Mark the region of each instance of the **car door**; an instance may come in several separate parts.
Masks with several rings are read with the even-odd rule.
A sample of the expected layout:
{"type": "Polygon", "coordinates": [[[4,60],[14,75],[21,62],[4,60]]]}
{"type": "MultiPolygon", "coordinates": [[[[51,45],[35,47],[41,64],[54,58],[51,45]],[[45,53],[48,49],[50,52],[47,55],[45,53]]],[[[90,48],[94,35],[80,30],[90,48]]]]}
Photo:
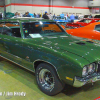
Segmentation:
{"type": "MultiPolygon", "coordinates": [[[[21,35],[18,37],[14,36],[14,34],[16,34],[14,30],[14,29],[18,28],[16,29],[20,31],[19,29],[21,29],[17,27],[20,27],[12,24],[14,23],[5,23],[5,25],[3,27],[2,35],[2,39],[5,50],[7,54],[3,54],[4,57],[8,57],[7,58],[12,60],[13,58],[10,56],[8,55],[14,55],[19,57],[23,57],[21,56],[22,50],[21,45],[22,47],[22,42],[21,35]]],[[[20,34],[19,32],[18,34],[20,34]]]]}
{"type": "Polygon", "coordinates": [[[21,65],[25,67],[27,67],[27,65],[29,69],[32,69],[32,63],[28,61],[26,61],[25,56],[25,54],[23,44],[23,39],[21,35],[20,24],[18,23],[17,25],[13,22],[14,23],[10,22],[5,22],[5,26],[3,28],[3,33],[2,31],[3,37],[4,38],[2,38],[4,46],[6,53],[3,54],[3,56],[9,59],[14,62],[16,62],[16,63],[21,65]]]}
{"type": "Polygon", "coordinates": [[[2,57],[2,54],[6,52],[5,51],[3,40],[3,34],[2,36],[3,27],[5,24],[5,22],[0,22],[0,54],[2,57]]]}

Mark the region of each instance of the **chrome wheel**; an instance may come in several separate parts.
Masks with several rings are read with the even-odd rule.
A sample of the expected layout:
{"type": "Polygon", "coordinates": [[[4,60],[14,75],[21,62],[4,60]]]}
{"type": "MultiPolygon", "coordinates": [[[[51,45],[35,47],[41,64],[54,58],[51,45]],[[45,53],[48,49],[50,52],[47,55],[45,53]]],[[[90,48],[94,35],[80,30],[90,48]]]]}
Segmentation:
{"type": "Polygon", "coordinates": [[[55,95],[63,90],[64,86],[60,80],[59,79],[55,69],[53,68],[54,67],[46,63],[42,63],[38,65],[36,69],[35,76],[36,74],[36,81],[38,85],[38,86],[42,92],[43,92],[48,95],[52,96],[55,95]]]}
{"type": "Polygon", "coordinates": [[[54,87],[54,78],[51,73],[48,69],[42,69],[39,73],[39,79],[41,86],[45,88],[47,90],[52,90],[54,87]]]}

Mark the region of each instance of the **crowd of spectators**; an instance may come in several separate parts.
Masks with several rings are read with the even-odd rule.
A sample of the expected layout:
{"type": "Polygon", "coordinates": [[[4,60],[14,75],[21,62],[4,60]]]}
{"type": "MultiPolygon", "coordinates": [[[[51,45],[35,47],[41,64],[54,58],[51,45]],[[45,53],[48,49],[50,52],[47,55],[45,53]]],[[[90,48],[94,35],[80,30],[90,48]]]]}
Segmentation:
{"type": "MultiPolygon", "coordinates": [[[[53,16],[52,13],[49,13],[46,11],[43,13],[45,14],[39,13],[35,14],[37,13],[32,13],[26,12],[23,14],[16,12],[14,16],[15,17],[29,17],[38,18],[51,19],[51,20],[55,18],[56,14],[55,16],[55,12],[53,16]]],[[[72,23],[74,20],[74,19],[78,19],[80,17],[77,15],[71,14],[73,15],[68,16],[68,14],[63,14],[63,13],[58,16],[62,17],[60,18],[65,17],[66,19],[70,18],[72,23]]]]}
{"type": "MultiPolygon", "coordinates": [[[[38,18],[51,19],[51,21],[54,17],[55,19],[56,14],[55,16],[55,12],[53,16],[52,13],[48,13],[46,10],[44,14],[40,13],[35,14],[37,13],[35,13],[31,14],[33,13],[25,12],[25,14],[23,14],[16,12],[14,16],[15,17],[29,17],[38,18]]],[[[68,15],[66,15],[63,17],[66,17],[67,20],[68,15]]],[[[62,15],[62,18],[63,16],[63,15],[65,14],[60,14],[60,17],[62,15]]]]}
{"type": "MultiPolygon", "coordinates": [[[[51,20],[55,18],[57,15],[56,16],[54,12],[54,16],[52,13],[48,13],[46,10],[43,15],[43,13],[39,13],[35,14],[37,13],[33,13],[25,12],[24,14],[16,12],[17,13],[14,13],[8,12],[6,15],[7,18],[15,17],[13,18],[22,17],[27,17],[38,18],[51,19],[51,20]]],[[[68,14],[63,14],[63,13],[59,15],[61,18],[64,17],[67,19],[69,18],[71,21],[72,23],[74,20],[75,19],[79,19],[80,18],[79,15],[76,14],[75,16],[74,13],[69,16],[68,14]]],[[[0,13],[0,19],[4,18],[3,17],[3,13],[0,13]]],[[[93,18],[91,14],[87,17],[89,18],[93,18]]]]}
{"type": "Polygon", "coordinates": [[[16,12],[14,16],[15,17],[28,17],[39,18],[43,17],[43,18],[47,19],[51,19],[51,13],[49,15],[46,11],[45,14],[42,15],[41,13],[37,13],[36,15],[36,13],[32,13],[26,12],[23,14],[16,12]],[[49,18],[49,17],[50,17],[50,18],[49,18]]]}

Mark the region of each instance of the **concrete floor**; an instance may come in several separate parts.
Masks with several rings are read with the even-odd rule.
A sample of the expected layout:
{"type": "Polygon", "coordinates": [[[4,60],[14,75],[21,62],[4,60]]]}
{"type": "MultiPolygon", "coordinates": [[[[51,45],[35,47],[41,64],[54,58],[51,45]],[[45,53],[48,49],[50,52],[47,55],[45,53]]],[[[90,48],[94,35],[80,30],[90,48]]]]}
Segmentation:
{"type": "Polygon", "coordinates": [[[98,97],[100,96],[100,81],[96,82],[92,87],[92,84],[89,84],[80,88],[74,88],[70,86],[66,85],[65,89],[62,92],[55,96],[48,96],[41,92],[38,88],[37,83],[36,85],[35,75],[32,73],[24,69],[19,66],[12,63],[4,59],[0,58],[0,100],[93,100],[98,97]],[[21,96],[17,95],[17,96],[13,93],[17,93],[15,92],[23,92],[27,94],[24,97],[23,95],[21,96]]]}

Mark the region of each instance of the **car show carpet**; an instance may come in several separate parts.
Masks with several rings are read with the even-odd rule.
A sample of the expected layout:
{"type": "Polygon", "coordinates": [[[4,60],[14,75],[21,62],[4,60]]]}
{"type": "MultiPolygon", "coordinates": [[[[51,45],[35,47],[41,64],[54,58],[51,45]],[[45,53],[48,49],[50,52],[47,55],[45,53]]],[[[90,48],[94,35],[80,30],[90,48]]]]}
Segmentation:
{"type": "Polygon", "coordinates": [[[71,86],[67,85],[65,86],[64,90],[60,93],[54,96],[49,96],[40,91],[36,83],[35,76],[35,74],[24,69],[19,66],[12,63],[2,58],[0,58],[0,100],[93,100],[97,98],[98,97],[100,97],[100,81],[96,81],[98,82],[94,83],[94,85],[90,84],[84,86],[80,88],[75,88],[71,86]]]}

